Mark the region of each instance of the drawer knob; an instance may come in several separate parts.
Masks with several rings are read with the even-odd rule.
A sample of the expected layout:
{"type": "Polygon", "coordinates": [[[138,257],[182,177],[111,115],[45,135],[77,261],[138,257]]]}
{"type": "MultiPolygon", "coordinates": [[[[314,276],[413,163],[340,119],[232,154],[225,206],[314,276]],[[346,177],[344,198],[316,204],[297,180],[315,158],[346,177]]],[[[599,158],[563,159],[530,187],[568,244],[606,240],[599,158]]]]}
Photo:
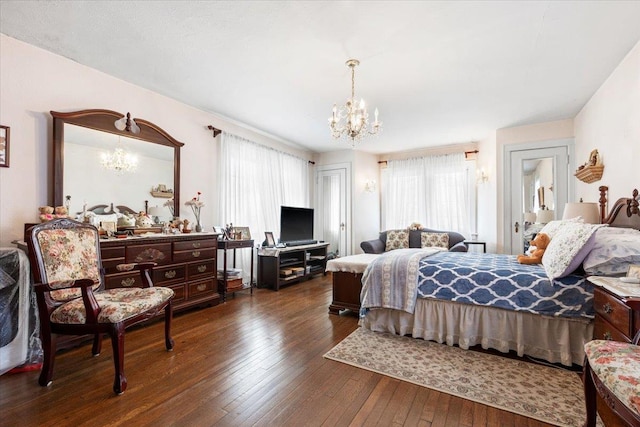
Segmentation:
{"type": "Polygon", "coordinates": [[[605,333],[604,331],[603,338],[605,340],[612,340],[612,336],[611,332],[607,331],[605,333]]]}
{"type": "Polygon", "coordinates": [[[607,314],[611,314],[613,311],[613,309],[609,303],[606,303],[603,307],[604,312],[607,314]]]}
{"type": "Polygon", "coordinates": [[[134,285],[135,283],[135,278],[129,277],[130,278],[126,278],[121,281],[121,285],[124,287],[130,287],[134,285]]]}
{"type": "Polygon", "coordinates": [[[200,248],[201,244],[200,242],[193,242],[192,244],[193,248],[200,248]]]}
{"type": "Polygon", "coordinates": [[[203,273],[207,271],[207,266],[205,265],[201,265],[197,267],[198,272],[203,273]]]}
{"type": "Polygon", "coordinates": [[[193,257],[199,257],[201,253],[200,251],[193,251],[192,254],[193,257]]]}
{"type": "Polygon", "coordinates": [[[205,284],[201,284],[197,286],[197,290],[200,291],[205,291],[207,289],[207,285],[205,284]]]}
{"type": "Polygon", "coordinates": [[[169,270],[171,271],[166,271],[164,275],[166,277],[164,278],[170,279],[174,278],[176,275],[176,271],[174,270],[169,270]]]}

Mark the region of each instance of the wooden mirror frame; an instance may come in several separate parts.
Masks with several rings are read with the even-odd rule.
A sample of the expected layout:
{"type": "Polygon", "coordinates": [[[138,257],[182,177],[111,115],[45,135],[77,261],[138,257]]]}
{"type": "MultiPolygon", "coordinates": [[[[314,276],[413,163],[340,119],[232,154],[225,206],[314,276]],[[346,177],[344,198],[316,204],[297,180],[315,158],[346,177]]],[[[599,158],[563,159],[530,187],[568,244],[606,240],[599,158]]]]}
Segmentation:
{"type": "Polygon", "coordinates": [[[53,188],[54,206],[64,206],[64,187],[63,183],[64,171],[64,124],[71,124],[113,134],[170,147],[174,149],[174,176],[173,181],[174,216],[179,217],[180,197],[180,148],[185,144],[176,140],[157,125],[142,119],[135,118],[133,119],[140,129],[139,134],[134,134],[128,131],[120,131],[114,126],[115,121],[126,116],[112,110],[93,109],[65,113],[63,112],[49,111],[53,118],[53,177],[52,182],[53,188]]]}

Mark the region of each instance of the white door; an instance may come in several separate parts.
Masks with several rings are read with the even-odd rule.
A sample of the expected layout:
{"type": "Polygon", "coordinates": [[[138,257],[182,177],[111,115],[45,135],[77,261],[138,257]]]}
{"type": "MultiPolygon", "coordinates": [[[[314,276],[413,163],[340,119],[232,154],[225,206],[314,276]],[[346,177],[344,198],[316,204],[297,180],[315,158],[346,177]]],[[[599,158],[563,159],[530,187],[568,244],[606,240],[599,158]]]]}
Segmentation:
{"type": "Polygon", "coordinates": [[[349,184],[350,178],[350,164],[345,164],[320,166],[316,170],[316,204],[317,208],[316,227],[318,239],[329,243],[328,251],[339,256],[345,256],[349,254],[350,242],[350,188],[349,184]]]}
{"type": "Polygon", "coordinates": [[[569,145],[563,145],[554,147],[511,150],[507,152],[505,180],[505,253],[518,254],[523,253],[532,234],[538,231],[550,219],[558,219],[562,217],[562,211],[569,198],[569,145]],[[531,220],[535,215],[535,221],[531,220]]]}

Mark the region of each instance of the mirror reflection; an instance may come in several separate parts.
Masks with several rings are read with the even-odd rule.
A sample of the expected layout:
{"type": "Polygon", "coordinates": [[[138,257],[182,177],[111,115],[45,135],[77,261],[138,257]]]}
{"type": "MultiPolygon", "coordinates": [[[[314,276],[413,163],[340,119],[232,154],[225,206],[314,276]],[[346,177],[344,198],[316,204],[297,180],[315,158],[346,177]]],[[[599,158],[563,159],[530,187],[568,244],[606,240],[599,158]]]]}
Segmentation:
{"type": "Polygon", "coordinates": [[[174,148],[166,146],[71,124],[64,123],[64,149],[63,194],[70,197],[70,213],[82,212],[85,203],[88,208],[101,204],[125,205],[136,211],[145,211],[145,199],[150,207],[160,207],[160,221],[171,219],[170,209],[163,204],[172,197],[174,188],[174,148]],[[113,162],[113,156],[119,149],[124,158],[134,160],[138,163],[130,170],[125,164],[113,162]],[[111,162],[104,162],[107,156],[111,156],[111,162]]]}
{"type": "Polygon", "coordinates": [[[525,253],[528,248],[530,240],[542,229],[545,224],[554,219],[555,199],[553,181],[554,174],[553,167],[554,162],[552,156],[547,158],[529,159],[523,161],[523,217],[524,221],[523,246],[525,253]]]}

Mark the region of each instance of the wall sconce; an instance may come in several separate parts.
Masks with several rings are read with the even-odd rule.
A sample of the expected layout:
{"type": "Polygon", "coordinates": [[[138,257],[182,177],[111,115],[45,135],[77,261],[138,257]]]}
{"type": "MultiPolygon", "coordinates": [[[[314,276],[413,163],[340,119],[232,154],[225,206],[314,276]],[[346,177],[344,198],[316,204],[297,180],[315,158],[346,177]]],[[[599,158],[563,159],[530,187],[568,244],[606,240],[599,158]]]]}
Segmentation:
{"type": "Polygon", "coordinates": [[[114,125],[118,130],[123,131],[132,132],[130,133],[136,134],[140,133],[140,128],[132,118],[129,112],[127,112],[126,116],[119,119],[114,122],[114,125]]]}
{"type": "Polygon", "coordinates": [[[477,180],[476,178],[477,184],[480,184],[487,183],[489,178],[488,179],[488,174],[485,173],[484,169],[479,169],[481,170],[477,171],[477,180]]]}
{"type": "Polygon", "coordinates": [[[374,180],[367,180],[365,183],[365,191],[369,193],[372,193],[376,191],[377,185],[376,181],[374,180]]]}

